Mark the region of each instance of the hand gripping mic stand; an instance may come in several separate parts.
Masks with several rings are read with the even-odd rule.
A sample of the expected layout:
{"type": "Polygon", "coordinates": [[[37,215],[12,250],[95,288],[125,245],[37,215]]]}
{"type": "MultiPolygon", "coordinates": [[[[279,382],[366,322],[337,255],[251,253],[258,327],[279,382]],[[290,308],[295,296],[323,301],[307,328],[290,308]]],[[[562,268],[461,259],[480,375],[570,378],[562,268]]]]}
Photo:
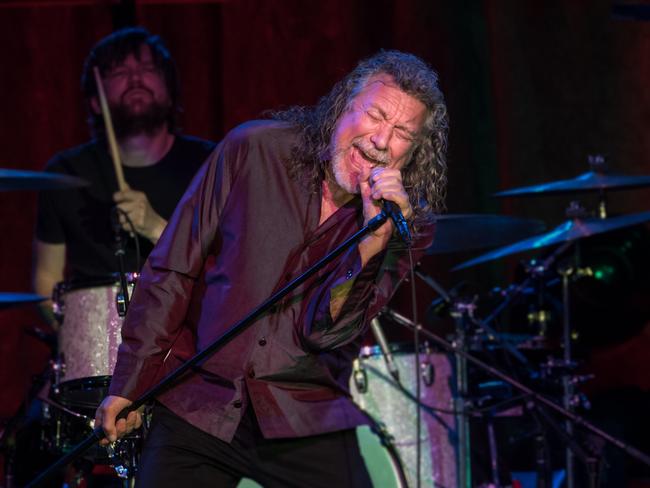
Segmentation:
{"type": "MultiPolygon", "coordinates": [[[[187,372],[192,368],[198,365],[242,332],[263,314],[269,310],[288,294],[329,263],[369,233],[376,230],[387,221],[389,217],[384,211],[370,220],[367,225],[354,234],[307,270],[282,288],[253,310],[244,318],[232,326],[211,344],[188,360],[135,400],[131,405],[120,412],[115,420],[126,418],[130,412],[135,410],[152,400],[172,385],[187,372]]],[[[34,488],[38,486],[59,470],[79,457],[98,441],[106,437],[101,426],[97,426],[89,436],[77,445],[67,454],[51,465],[26,486],[26,488],[34,488]]]]}

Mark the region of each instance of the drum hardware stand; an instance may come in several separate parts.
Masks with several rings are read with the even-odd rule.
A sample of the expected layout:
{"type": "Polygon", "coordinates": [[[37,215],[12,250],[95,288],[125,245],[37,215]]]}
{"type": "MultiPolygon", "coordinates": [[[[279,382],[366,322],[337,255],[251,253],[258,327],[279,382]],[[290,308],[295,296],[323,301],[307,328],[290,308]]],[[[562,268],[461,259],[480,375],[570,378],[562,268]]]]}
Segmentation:
{"type": "MultiPolygon", "coordinates": [[[[531,401],[527,405],[530,411],[534,409],[537,414],[537,418],[541,420],[552,429],[567,447],[567,457],[570,450],[572,461],[574,456],[579,458],[586,467],[588,478],[588,488],[596,488],[598,485],[598,479],[600,460],[595,456],[589,454],[573,437],[573,430],[569,431],[550,415],[544,407],[535,401],[531,401]]],[[[570,483],[575,484],[575,477],[573,472],[569,473],[567,465],[567,487],[570,483]]],[[[550,466],[546,466],[546,470],[548,484],[544,486],[551,486],[550,466]]],[[[572,471],[574,466],[571,466],[572,471]]]]}
{"type": "MultiPolygon", "coordinates": [[[[608,171],[607,165],[605,160],[605,156],[601,154],[587,155],[589,165],[592,172],[601,175],[605,175],[608,171]]],[[[608,214],[607,209],[607,200],[605,190],[601,188],[598,193],[598,217],[602,219],[606,219],[608,214]]]]}
{"type": "MultiPolygon", "coordinates": [[[[16,453],[15,436],[25,425],[24,421],[34,401],[42,398],[41,392],[48,387],[52,371],[57,363],[51,358],[45,367],[40,373],[36,374],[32,377],[32,383],[23,400],[17,413],[12,417],[8,421],[2,430],[0,430],[0,453],[2,453],[4,458],[4,485],[0,484],[4,488],[17,488],[14,476],[15,458],[16,453]],[[24,417],[20,412],[25,412],[24,417]]],[[[51,336],[35,325],[29,329],[25,329],[24,332],[35,337],[48,346],[50,351],[50,358],[55,357],[57,353],[57,344],[55,335],[51,336]]]]}
{"type": "MultiPolygon", "coordinates": [[[[456,393],[454,401],[454,407],[458,432],[458,488],[471,488],[470,432],[469,420],[466,410],[471,407],[469,403],[467,361],[464,355],[455,353],[456,375],[456,393]]],[[[467,352],[467,326],[473,319],[476,306],[473,299],[470,303],[459,299],[452,304],[451,315],[455,322],[455,334],[453,342],[455,348],[460,351],[467,352]]]]}
{"type": "MultiPolygon", "coordinates": [[[[592,270],[589,268],[582,268],[574,267],[569,264],[558,266],[558,272],[562,279],[563,324],[563,361],[565,366],[569,367],[573,364],[571,343],[572,341],[572,335],[570,315],[570,301],[569,280],[572,275],[579,277],[592,275],[592,270]]],[[[573,411],[575,390],[574,389],[574,382],[568,371],[562,376],[563,396],[563,405],[566,410],[573,411]]],[[[568,441],[565,457],[567,477],[566,488],[574,488],[575,484],[574,453],[578,452],[568,441]]],[[[570,419],[565,419],[565,426],[567,438],[570,439],[573,434],[573,424],[570,419]]]]}
{"type": "Polygon", "coordinates": [[[492,482],[496,488],[501,487],[499,476],[498,465],[498,453],[496,440],[494,428],[494,416],[491,412],[487,416],[487,425],[488,437],[490,456],[490,461],[492,477],[492,482]]]}
{"type": "MultiPolygon", "coordinates": [[[[530,287],[532,281],[544,275],[546,272],[561,254],[567,250],[573,243],[573,241],[566,241],[556,249],[541,263],[531,262],[531,265],[526,267],[527,276],[521,283],[507,290],[504,300],[493,310],[489,316],[481,320],[481,327],[485,328],[497,318],[502,312],[513,304],[521,295],[524,291],[530,287]]],[[[528,363],[527,359],[513,346],[507,348],[508,342],[504,340],[503,344],[511,354],[524,364],[528,363]]],[[[497,334],[487,329],[487,331],[496,336],[497,334]]]]}
{"type": "MultiPolygon", "coordinates": [[[[549,286],[549,281],[544,279],[547,269],[540,267],[534,258],[523,266],[526,273],[533,273],[533,291],[536,297],[536,303],[529,309],[526,317],[530,329],[534,330],[536,334],[535,338],[539,341],[545,341],[548,335],[548,325],[553,318],[545,299],[545,289],[549,286]]],[[[556,282],[556,279],[550,282],[556,282]]]]}
{"type": "MultiPolygon", "coordinates": [[[[528,366],[528,361],[516,347],[507,341],[500,340],[497,332],[488,325],[487,320],[483,321],[476,318],[474,313],[476,309],[475,300],[468,301],[462,298],[454,297],[432,278],[417,271],[417,275],[439,294],[444,301],[450,305],[450,314],[455,323],[455,333],[453,341],[454,348],[466,354],[468,350],[467,332],[469,324],[473,324],[481,328],[492,339],[496,340],[524,365],[528,366]]],[[[455,354],[456,374],[456,394],[454,400],[454,408],[458,433],[458,488],[472,488],[471,472],[470,428],[467,410],[471,407],[469,403],[467,361],[464,354],[455,354]]],[[[528,286],[529,278],[517,288],[519,292],[528,286]]],[[[511,295],[504,302],[511,300],[515,296],[511,295]]],[[[496,313],[492,313],[491,319],[495,317],[496,313]]]]}
{"type": "MultiPolygon", "coordinates": [[[[508,296],[487,319],[479,320],[475,318],[473,314],[470,317],[473,323],[482,329],[488,336],[492,340],[496,341],[523,364],[528,366],[528,361],[519,350],[509,342],[500,339],[498,334],[489,324],[493,319],[501,313],[513,300],[517,296],[529,286],[530,277],[517,287],[515,291],[508,296]]],[[[417,270],[415,274],[440,295],[442,302],[434,307],[442,309],[447,308],[453,312],[456,304],[461,301],[454,291],[462,287],[463,283],[456,285],[449,293],[438,283],[432,278],[417,270]],[[446,303],[446,307],[442,306],[446,303]]]]}
{"type": "MultiPolygon", "coordinates": [[[[124,260],[125,252],[125,241],[119,219],[119,214],[125,214],[122,210],[117,207],[113,207],[111,214],[111,219],[114,235],[114,254],[117,259],[119,274],[120,289],[115,298],[118,315],[121,317],[125,317],[129,306],[129,292],[124,260]]],[[[128,215],[124,218],[128,219],[128,215]]]]}
{"type": "Polygon", "coordinates": [[[136,438],[133,439],[119,439],[116,443],[110,444],[106,447],[111,463],[117,475],[122,481],[122,488],[132,488],[135,484],[135,475],[137,471],[138,463],[137,454],[138,450],[135,444],[141,440],[136,438]]]}
{"type": "Polygon", "coordinates": [[[377,317],[376,317],[371,320],[370,325],[371,330],[379,346],[388,371],[395,381],[398,383],[400,382],[399,375],[399,371],[395,362],[381,325],[377,317]]]}
{"type": "MultiPolygon", "coordinates": [[[[300,275],[284,286],[255,308],[244,318],[231,326],[218,338],[201,351],[196,354],[144,393],[131,404],[120,412],[116,419],[126,418],[130,412],[134,411],[152,400],[175,383],[195,366],[201,363],[252,324],[263,314],[270,310],[292,291],[368,234],[376,230],[388,220],[389,216],[383,211],[369,221],[367,225],[355,233],[300,275]]],[[[40,485],[61,468],[79,457],[98,441],[106,437],[102,427],[94,427],[93,433],[77,445],[67,454],[51,465],[28,484],[25,488],[33,488],[40,485]]]]}
{"type": "MultiPolygon", "coordinates": [[[[580,426],[598,437],[622,450],[630,456],[650,467],[650,456],[593,425],[582,417],[564,408],[553,401],[531,389],[510,376],[484,362],[434,333],[428,330],[393,311],[387,309],[386,313],[396,322],[412,330],[419,329],[421,333],[446,350],[455,354],[462,355],[468,362],[473,364],[490,374],[509,384],[521,392],[528,401],[527,405],[532,406],[539,412],[545,411],[544,407],[556,412],[573,423],[573,425],[580,426]]],[[[575,441],[568,435],[566,439],[572,446],[575,441]]],[[[584,459],[592,462],[592,458],[587,455],[584,459]]],[[[582,458],[581,454],[584,454],[584,450],[580,450],[578,457],[582,458]]],[[[565,431],[558,425],[559,431],[565,431]]]]}

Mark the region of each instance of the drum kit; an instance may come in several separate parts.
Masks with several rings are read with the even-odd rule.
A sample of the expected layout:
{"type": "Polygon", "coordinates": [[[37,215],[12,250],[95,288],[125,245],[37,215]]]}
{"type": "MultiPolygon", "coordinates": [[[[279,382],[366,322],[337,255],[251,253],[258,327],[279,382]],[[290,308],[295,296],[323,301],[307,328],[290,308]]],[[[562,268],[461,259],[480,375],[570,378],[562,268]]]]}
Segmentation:
{"type": "MultiPolygon", "coordinates": [[[[469,437],[469,412],[480,411],[479,404],[471,398],[467,363],[462,357],[432,346],[428,340],[416,347],[397,344],[388,344],[391,364],[387,361],[387,347],[365,347],[354,364],[350,384],[351,396],[372,421],[373,429],[358,429],[358,440],[376,486],[403,488],[414,486],[466,488],[472,486],[469,437]],[[421,424],[413,430],[413,420],[421,415],[421,424]]],[[[458,270],[522,253],[554,248],[526,265],[523,281],[500,295],[503,299],[487,318],[477,318],[474,301],[456,297],[420,271],[417,275],[437,291],[456,325],[452,337],[455,347],[468,351],[484,352],[495,345],[531,367],[521,351],[540,337],[512,338],[495,330],[491,325],[496,317],[532,288],[539,276],[546,277],[549,269],[554,269],[561,278],[563,294],[561,357],[539,367],[559,376],[562,394],[560,400],[568,410],[576,407],[575,373],[571,351],[571,331],[568,302],[571,280],[594,271],[583,267],[580,262],[565,258],[577,242],[594,235],[608,233],[650,221],[650,211],[609,218],[606,198],[607,192],[650,186],[650,176],[626,176],[605,173],[600,157],[592,161],[592,171],[571,179],[505,191],[495,195],[501,198],[591,192],[599,195],[597,217],[588,217],[572,205],[567,221],[547,232],[542,221],[495,215],[463,214],[438,216],[436,240],[426,253],[436,254],[493,249],[457,266],[458,270]]],[[[106,394],[120,339],[121,317],[114,303],[121,287],[115,278],[89,283],[68,282],[58,285],[53,294],[54,310],[61,323],[57,339],[57,352],[49,370],[50,390],[39,398],[43,407],[41,448],[55,454],[63,453],[90,432],[96,407],[106,394]]],[[[82,179],[57,174],[0,169],[0,191],[76,188],[86,184],[82,179]]],[[[119,476],[132,484],[143,434],[136,434],[107,449],[97,447],[87,455],[92,464],[113,465],[119,476]]],[[[26,293],[0,293],[0,308],[39,302],[45,297],[26,293]]],[[[500,487],[493,427],[490,423],[490,452],[493,469],[490,483],[500,487]]],[[[374,323],[409,321],[388,308],[374,323]]],[[[567,450],[566,465],[569,488],[573,487],[573,454],[567,450]]],[[[530,322],[544,323],[543,309],[530,322]]],[[[128,277],[130,291],[135,285],[136,275],[128,277]]]]}

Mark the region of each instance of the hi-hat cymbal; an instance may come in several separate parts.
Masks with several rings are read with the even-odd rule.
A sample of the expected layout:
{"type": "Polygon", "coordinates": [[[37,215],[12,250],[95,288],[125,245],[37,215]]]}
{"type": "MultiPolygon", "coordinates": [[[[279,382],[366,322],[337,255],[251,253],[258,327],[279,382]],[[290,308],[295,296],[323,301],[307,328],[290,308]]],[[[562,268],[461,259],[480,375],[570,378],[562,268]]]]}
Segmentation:
{"type": "Polygon", "coordinates": [[[650,212],[639,213],[604,219],[580,219],[576,218],[564,222],[549,232],[503,247],[467,261],[455,267],[453,271],[467,268],[485,262],[501,258],[510,255],[527,251],[536,250],[548,246],[559,244],[637,224],[650,221],[650,212]]]}
{"type": "Polygon", "coordinates": [[[37,303],[46,300],[46,298],[40,295],[27,293],[0,292],[0,309],[8,308],[14,306],[31,303],[37,303]]]}
{"type": "Polygon", "coordinates": [[[519,240],[544,231],[546,227],[543,221],[498,215],[482,214],[448,214],[436,216],[436,229],[433,244],[427,249],[426,254],[437,254],[475,250],[499,246],[519,240]]]}
{"type": "Polygon", "coordinates": [[[82,178],[54,173],[6,169],[0,169],[0,191],[15,190],[49,190],[64,189],[89,186],[88,182],[82,178]]]}
{"type": "Polygon", "coordinates": [[[632,189],[646,186],[650,186],[650,176],[646,175],[636,176],[603,173],[599,172],[590,171],[580,175],[576,178],[546,183],[503,191],[493,194],[497,197],[547,195],[576,192],[632,189]]]}

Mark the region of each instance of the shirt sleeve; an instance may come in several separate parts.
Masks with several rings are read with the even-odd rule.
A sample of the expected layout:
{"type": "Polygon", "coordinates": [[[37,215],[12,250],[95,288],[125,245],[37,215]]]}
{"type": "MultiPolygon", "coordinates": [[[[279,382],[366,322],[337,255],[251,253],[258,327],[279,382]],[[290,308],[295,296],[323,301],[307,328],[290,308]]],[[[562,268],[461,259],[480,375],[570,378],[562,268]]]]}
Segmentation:
{"type": "Polygon", "coordinates": [[[122,330],[122,339],[109,393],[134,400],[151,387],[158,378],[168,352],[177,341],[185,342],[188,329],[183,326],[192,295],[192,291],[217,237],[220,215],[226,203],[233,180],[228,146],[225,141],[220,144],[204,166],[199,171],[177,207],[159,241],[146,262],[139,279],[122,330]]]}
{"type": "MultiPolygon", "coordinates": [[[[390,299],[410,268],[408,252],[401,243],[394,239],[389,242],[387,249],[371,258],[362,269],[357,245],[347,252],[340,263],[312,296],[305,308],[301,319],[303,340],[308,347],[314,350],[328,350],[343,346],[356,339],[366,328],[369,322],[386,304],[390,299]],[[336,318],[332,318],[331,309],[332,300],[339,300],[338,294],[342,294],[344,301],[336,318]]],[[[426,224],[416,236],[412,247],[413,261],[416,262],[433,241],[433,224],[426,224]]]]}

